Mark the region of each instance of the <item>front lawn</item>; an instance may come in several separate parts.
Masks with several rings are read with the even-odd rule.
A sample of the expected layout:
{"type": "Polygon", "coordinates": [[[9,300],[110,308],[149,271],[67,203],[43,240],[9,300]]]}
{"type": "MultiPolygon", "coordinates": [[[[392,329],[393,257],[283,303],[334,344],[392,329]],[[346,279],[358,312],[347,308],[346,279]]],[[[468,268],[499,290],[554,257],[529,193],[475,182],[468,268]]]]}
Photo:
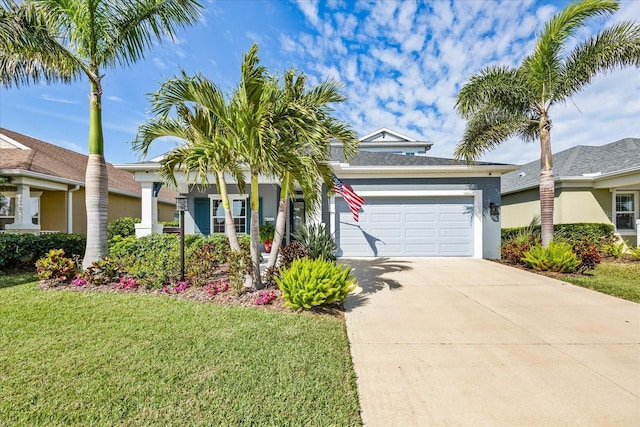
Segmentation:
{"type": "Polygon", "coordinates": [[[621,263],[617,262],[603,262],[593,270],[584,275],[560,275],[559,279],[567,282],[614,296],[638,303],[640,303],[640,262],[621,263]]]}
{"type": "Polygon", "coordinates": [[[189,301],[169,297],[120,293],[98,293],[38,290],[31,275],[0,276],[0,425],[191,425],[361,425],[356,387],[344,320],[329,316],[272,312],[189,301]]]}

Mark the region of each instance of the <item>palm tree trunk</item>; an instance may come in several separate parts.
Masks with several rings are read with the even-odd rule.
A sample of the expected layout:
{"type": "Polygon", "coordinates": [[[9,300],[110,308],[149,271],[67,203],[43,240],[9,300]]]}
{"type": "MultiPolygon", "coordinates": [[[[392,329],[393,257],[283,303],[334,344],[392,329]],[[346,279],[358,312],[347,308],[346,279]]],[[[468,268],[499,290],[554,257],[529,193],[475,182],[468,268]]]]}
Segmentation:
{"type": "Polygon", "coordinates": [[[261,254],[259,248],[260,239],[259,238],[259,202],[258,179],[258,174],[256,173],[251,175],[251,195],[250,199],[251,209],[251,225],[250,229],[251,245],[250,245],[252,264],[253,278],[253,285],[258,289],[262,288],[260,273],[260,258],[261,254]]]}
{"type": "Polygon", "coordinates": [[[232,213],[230,206],[226,184],[223,172],[218,172],[217,177],[217,184],[220,191],[225,217],[225,229],[228,237],[231,250],[239,252],[240,248],[232,213]]]}
{"type": "Polygon", "coordinates": [[[85,181],[85,197],[87,228],[87,240],[85,254],[83,261],[83,268],[87,268],[94,262],[108,255],[107,238],[108,204],[108,175],[104,153],[104,143],[102,129],[101,106],[101,91],[99,83],[91,82],[89,133],[89,157],[86,170],[85,181]]]}
{"type": "Polygon", "coordinates": [[[267,268],[275,267],[279,251],[284,235],[285,230],[288,200],[286,187],[287,183],[283,182],[283,186],[281,192],[275,228],[274,239],[272,244],[272,248],[267,265],[267,268]]]}
{"type": "Polygon", "coordinates": [[[552,156],[550,138],[550,123],[546,115],[542,115],[540,128],[541,158],[541,167],[539,191],[540,192],[541,226],[542,247],[547,247],[553,239],[554,195],[555,188],[554,181],[554,177],[552,169],[552,156]]]}

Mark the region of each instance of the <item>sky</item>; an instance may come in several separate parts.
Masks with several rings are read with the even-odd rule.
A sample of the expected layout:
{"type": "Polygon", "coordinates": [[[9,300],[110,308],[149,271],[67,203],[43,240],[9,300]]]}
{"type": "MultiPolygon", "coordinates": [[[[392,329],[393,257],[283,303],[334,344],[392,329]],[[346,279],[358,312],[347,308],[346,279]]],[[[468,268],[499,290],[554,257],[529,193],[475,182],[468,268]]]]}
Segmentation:
{"type": "MultiPolygon", "coordinates": [[[[430,156],[451,158],[466,126],[454,109],[456,94],[472,74],[489,65],[516,66],[533,49],[536,36],[551,17],[569,3],[564,0],[465,0],[399,1],[299,0],[295,1],[201,0],[204,10],[198,23],[179,32],[174,40],[167,39],[147,52],[144,59],[131,67],[104,70],[103,89],[103,119],[106,160],[114,164],[129,163],[143,160],[130,148],[138,127],[150,118],[148,96],[159,88],[160,83],[183,70],[190,74],[202,73],[228,94],[238,83],[242,58],[254,42],[258,44],[261,63],[273,74],[281,76],[289,67],[304,72],[312,85],[328,79],[340,81],[348,101],[335,106],[335,116],[349,123],[360,137],[384,127],[418,140],[433,142],[430,156]]],[[[640,137],[640,69],[626,68],[596,78],[585,90],[571,98],[566,104],[553,106],[551,140],[553,153],[579,145],[602,145],[627,137],[640,137]]],[[[0,126],[85,154],[88,150],[88,81],[84,79],[70,85],[44,84],[0,89],[0,126]]],[[[512,139],[479,159],[491,162],[521,164],[539,159],[539,144],[512,139]]],[[[619,11],[611,17],[592,19],[587,29],[577,36],[582,39],[616,22],[640,19],[640,0],[621,0],[619,11]]],[[[176,144],[173,140],[158,140],[153,145],[148,158],[167,152],[176,144]]]]}

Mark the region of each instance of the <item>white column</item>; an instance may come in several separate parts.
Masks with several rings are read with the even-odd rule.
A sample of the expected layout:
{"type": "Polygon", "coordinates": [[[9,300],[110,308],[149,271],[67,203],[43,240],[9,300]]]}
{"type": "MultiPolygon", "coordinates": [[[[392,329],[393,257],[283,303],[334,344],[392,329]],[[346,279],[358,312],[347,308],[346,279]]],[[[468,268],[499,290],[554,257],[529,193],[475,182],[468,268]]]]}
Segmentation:
{"type": "Polygon", "coordinates": [[[67,211],[67,222],[68,220],[67,229],[67,233],[73,233],[73,192],[78,191],[80,187],[81,186],[77,185],[74,188],[70,189],[67,193],[67,204],[68,202],[67,211]]]}
{"type": "Polygon", "coordinates": [[[22,184],[17,184],[17,187],[15,199],[15,213],[14,222],[11,224],[7,224],[7,228],[22,230],[39,230],[40,226],[32,223],[32,217],[33,215],[31,203],[30,186],[22,184]]]}
{"type": "Polygon", "coordinates": [[[333,195],[329,198],[329,206],[328,210],[329,216],[329,229],[330,235],[334,235],[336,231],[336,197],[337,196],[333,195]]]}
{"type": "Polygon", "coordinates": [[[141,182],[142,195],[141,200],[141,223],[135,225],[136,233],[136,237],[140,237],[148,235],[154,232],[162,232],[162,226],[157,221],[158,216],[157,211],[157,198],[153,196],[153,182],[144,181],[146,182],[141,182]]]}

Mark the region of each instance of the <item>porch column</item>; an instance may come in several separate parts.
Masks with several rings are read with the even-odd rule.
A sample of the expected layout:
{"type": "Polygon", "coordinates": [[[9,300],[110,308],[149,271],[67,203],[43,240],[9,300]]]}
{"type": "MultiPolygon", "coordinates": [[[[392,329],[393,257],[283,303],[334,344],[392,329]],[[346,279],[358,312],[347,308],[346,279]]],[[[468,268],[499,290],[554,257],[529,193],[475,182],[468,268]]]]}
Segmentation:
{"type": "Polygon", "coordinates": [[[146,182],[141,182],[142,193],[141,202],[141,223],[135,224],[136,237],[141,237],[155,233],[162,233],[162,226],[158,224],[157,201],[157,197],[154,197],[153,190],[154,183],[145,181],[146,182]]]}
{"type": "Polygon", "coordinates": [[[329,215],[329,231],[330,235],[334,235],[336,231],[336,217],[335,213],[336,205],[336,197],[337,196],[333,195],[329,198],[329,209],[328,207],[329,215]]]}
{"type": "Polygon", "coordinates": [[[40,230],[40,224],[33,224],[32,221],[33,212],[31,203],[30,186],[23,184],[17,184],[15,200],[15,211],[14,222],[11,224],[7,224],[7,228],[22,230],[40,230]]]}

